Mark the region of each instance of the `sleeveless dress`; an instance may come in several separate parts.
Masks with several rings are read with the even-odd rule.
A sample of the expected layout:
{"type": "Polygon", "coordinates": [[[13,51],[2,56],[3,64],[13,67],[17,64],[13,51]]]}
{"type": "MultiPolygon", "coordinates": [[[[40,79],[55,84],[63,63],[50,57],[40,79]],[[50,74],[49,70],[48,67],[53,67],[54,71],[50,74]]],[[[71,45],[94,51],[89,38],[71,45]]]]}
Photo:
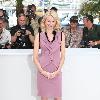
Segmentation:
{"type": "MultiPolygon", "coordinates": [[[[56,33],[54,41],[50,42],[46,36],[45,33],[41,32],[40,35],[40,43],[41,53],[39,55],[39,62],[41,66],[45,71],[52,72],[56,71],[58,69],[60,62],[60,54],[61,38],[61,33],[59,32],[56,33]]],[[[37,82],[38,96],[47,97],[61,97],[62,93],[62,88],[61,90],[62,82],[62,75],[60,71],[60,74],[56,76],[56,77],[52,79],[48,79],[39,72],[37,74],[37,82]]]]}

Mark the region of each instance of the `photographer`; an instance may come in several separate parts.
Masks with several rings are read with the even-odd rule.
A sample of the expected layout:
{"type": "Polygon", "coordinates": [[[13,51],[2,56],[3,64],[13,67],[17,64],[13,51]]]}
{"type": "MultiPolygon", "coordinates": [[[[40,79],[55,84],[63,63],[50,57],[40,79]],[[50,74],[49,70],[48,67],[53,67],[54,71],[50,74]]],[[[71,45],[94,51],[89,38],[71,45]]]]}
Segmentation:
{"type": "Polygon", "coordinates": [[[70,22],[69,26],[66,27],[61,30],[65,33],[65,47],[68,48],[68,47],[73,48],[80,48],[81,46],[80,42],[81,42],[83,34],[83,33],[82,29],[78,26],[78,17],[77,16],[73,16],[70,18],[70,22]]]}
{"type": "Polygon", "coordinates": [[[9,31],[4,28],[4,19],[2,18],[0,18],[0,49],[7,49],[11,48],[10,44],[11,46],[11,35],[9,31]]]}
{"type": "Polygon", "coordinates": [[[85,17],[84,15],[83,21],[84,25],[83,34],[83,40],[82,40],[84,44],[84,47],[87,48],[92,48],[90,47],[95,48],[99,48],[100,50],[100,26],[93,24],[93,16],[91,15],[86,15],[85,17]]]}
{"type": "Polygon", "coordinates": [[[34,40],[34,32],[32,28],[31,27],[31,26],[26,25],[26,16],[25,15],[21,13],[21,14],[18,15],[18,25],[15,26],[11,28],[11,36],[12,48],[15,49],[32,49],[33,48],[34,40]]]}
{"type": "Polygon", "coordinates": [[[0,9],[0,18],[3,18],[4,20],[4,26],[7,30],[9,28],[9,24],[8,20],[9,18],[7,14],[6,10],[0,9]]]}
{"type": "Polygon", "coordinates": [[[28,5],[27,14],[27,21],[28,25],[30,25],[32,27],[34,31],[34,35],[38,33],[39,26],[39,22],[38,22],[40,18],[40,16],[39,16],[35,13],[36,11],[36,7],[33,3],[32,5],[28,5]]]}

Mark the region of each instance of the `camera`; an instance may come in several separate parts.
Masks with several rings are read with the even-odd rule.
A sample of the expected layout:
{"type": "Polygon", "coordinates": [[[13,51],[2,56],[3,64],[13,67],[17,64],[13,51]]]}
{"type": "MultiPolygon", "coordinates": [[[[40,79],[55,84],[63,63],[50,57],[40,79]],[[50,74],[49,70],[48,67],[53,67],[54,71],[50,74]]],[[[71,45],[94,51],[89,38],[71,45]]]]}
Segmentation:
{"type": "Polygon", "coordinates": [[[28,14],[28,18],[31,19],[35,19],[35,15],[36,16],[33,12],[32,10],[29,10],[28,14]]]}
{"type": "Polygon", "coordinates": [[[18,37],[17,41],[17,44],[14,45],[18,48],[24,48],[26,45],[26,37],[27,37],[26,33],[26,29],[25,25],[20,26],[20,29],[18,31],[22,34],[18,37]]]}
{"type": "Polygon", "coordinates": [[[0,44],[0,49],[3,49],[4,47],[4,46],[0,44]]]}
{"type": "Polygon", "coordinates": [[[20,35],[25,35],[26,31],[25,29],[21,29],[17,30],[22,34],[20,35]]]}
{"type": "Polygon", "coordinates": [[[32,5],[28,5],[28,7],[27,14],[28,12],[27,17],[30,19],[28,20],[35,19],[36,16],[33,10],[32,9],[32,5]]]}
{"type": "Polygon", "coordinates": [[[20,26],[20,29],[18,31],[22,34],[20,35],[25,35],[26,34],[26,30],[25,25],[20,26]]]}
{"type": "Polygon", "coordinates": [[[4,21],[8,21],[9,18],[7,13],[6,10],[0,9],[0,11],[2,14],[1,13],[0,18],[4,19],[4,21]]]}
{"type": "Polygon", "coordinates": [[[11,45],[8,41],[5,45],[5,48],[3,49],[10,49],[11,47],[11,45]]]}
{"type": "Polygon", "coordinates": [[[90,48],[89,41],[83,40],[82,40],[80,44],[81,44],[82,48],[90,48]]]}
{"type": "Polygon", "coordinates": [[[11,47],[11,45],[8,40],[4,45],[0,44],[0,49],[10,49],[11,47]]]}

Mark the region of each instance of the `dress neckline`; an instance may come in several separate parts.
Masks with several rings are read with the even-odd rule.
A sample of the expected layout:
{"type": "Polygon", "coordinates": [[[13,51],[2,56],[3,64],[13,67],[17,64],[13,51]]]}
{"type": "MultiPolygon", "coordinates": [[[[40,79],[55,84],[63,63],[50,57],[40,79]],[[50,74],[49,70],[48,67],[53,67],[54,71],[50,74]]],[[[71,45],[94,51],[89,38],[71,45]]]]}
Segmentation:
{"type": "Polygon", "coordinates": [[[53,42],[55,40],[56,32],[57,31],[53,31],[52,35],[53,33],[53,39],[51,41],[49,40],[46,32],[45,31],[45,35],[49,43],[50,41],[50,43],[53,42]]]}

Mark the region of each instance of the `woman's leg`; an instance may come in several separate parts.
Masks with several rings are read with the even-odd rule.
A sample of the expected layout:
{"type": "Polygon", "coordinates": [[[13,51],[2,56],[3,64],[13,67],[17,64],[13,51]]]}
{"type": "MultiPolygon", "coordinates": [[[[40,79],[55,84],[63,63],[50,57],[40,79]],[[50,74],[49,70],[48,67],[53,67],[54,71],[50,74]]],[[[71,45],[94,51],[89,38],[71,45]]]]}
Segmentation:
{"type": "Polygon", "coordinates": [[[61,97],[57,97],[55,98],[53,99],[55,100],[61,100],[61,97]]]}
{"type": "Polygon", "coordinates": [[[41,100],[48,100],[48,98],[46,97],[41,97],[41,100]]]}

